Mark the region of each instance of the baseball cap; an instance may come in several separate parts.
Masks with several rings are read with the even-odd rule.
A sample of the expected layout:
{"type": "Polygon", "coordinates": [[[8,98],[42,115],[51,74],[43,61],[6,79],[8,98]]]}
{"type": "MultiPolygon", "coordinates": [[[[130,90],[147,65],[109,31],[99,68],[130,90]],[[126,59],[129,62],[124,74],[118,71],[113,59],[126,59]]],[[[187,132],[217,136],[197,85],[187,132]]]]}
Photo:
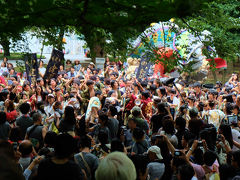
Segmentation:
{"type": "Polygon", "coordinates": [[[8,76],[8,72],[4,72],[3,71],[2,76],[8,76]]]}
{"type": "Polygon", "coordinates": [[[54,98],[56,97],[52,94],[48,94],[48,97],[54,98]]]}
{"type": "Polygon", "coordinates": [[[199,82],[195,82],[193,85],[193,87],[201,87],[201,84],[199,82]]]}
{"type": "Polygon", "coordinates": [[[162,160],[163,158],[161,154],[161,151],[159,147],[157,146],[152,146],[148,149],[147,153],[151,152],[155,153],[158,159],[162,160]]]}
{"type": "Polygon", "coordinates": [[[131,113],[136,112],[134,111],[141,112],[141,108],[137,106],[134,106],[131,111],[131,113]]]}
{"type": "Polygon", "coordinates": [[[90,62],[90,65],[96,66],[95,65],[93,62],[90,62]]]}

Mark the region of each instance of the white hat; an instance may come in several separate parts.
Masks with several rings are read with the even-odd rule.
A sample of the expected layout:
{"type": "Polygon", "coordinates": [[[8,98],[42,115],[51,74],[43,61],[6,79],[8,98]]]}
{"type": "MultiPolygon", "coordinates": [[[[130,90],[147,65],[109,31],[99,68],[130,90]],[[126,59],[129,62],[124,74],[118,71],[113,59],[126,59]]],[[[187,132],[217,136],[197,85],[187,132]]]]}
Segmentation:
{"type": "Polygon", "coordinates": [[[161,151],[159,147],[157,146],[152,146],[148,149],[147,153],[151,152],[150,151],[154,153],[155,153],[158,158],[158,159],[162,160],[163,158],[161,154],[161,151]]]}
{"type": "Polygon", "coordinates": [[[48,94],[48,97],[56,98],[55,97],[53,94],[48,94]]]}

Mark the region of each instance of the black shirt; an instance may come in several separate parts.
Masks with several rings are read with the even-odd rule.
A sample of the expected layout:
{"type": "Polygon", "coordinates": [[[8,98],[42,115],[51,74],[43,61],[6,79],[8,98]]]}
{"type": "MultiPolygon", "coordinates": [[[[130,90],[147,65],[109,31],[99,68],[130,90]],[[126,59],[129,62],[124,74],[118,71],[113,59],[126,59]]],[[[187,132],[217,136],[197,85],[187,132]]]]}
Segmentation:
{"type": "Polygon", "coordinates": [[[24,139],[25,137],[26,132],[27,128],[33,125],[33,121],[30,117],[26,115],[22,115],[22,116],[16,119],[16,123],[18,127],[19,126],[21,130],[21,139],[24,139]]]}
{"type": "Polygon", "coordinates": [[[38,168],[38,180],[79,180],[83,179],[83,175],[81,172],[81,170],[77,164],[71,160],[64,164],[56,164],[50,159],[45,159],[41,161],[38,168]]]}
{"type": "Polygon", "coordinates": [[[162,126],[162,120],[164,116],[165,115],[160,114],[156,114],[152,116],[150,120],[152,124],[152,133],[157,133],[158,131],[162,126]]]}

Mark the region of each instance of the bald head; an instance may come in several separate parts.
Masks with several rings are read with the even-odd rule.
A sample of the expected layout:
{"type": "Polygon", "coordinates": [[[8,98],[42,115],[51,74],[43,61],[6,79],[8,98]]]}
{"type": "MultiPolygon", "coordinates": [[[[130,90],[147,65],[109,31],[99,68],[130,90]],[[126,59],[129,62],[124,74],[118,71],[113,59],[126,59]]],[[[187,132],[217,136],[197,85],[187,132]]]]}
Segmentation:
{"type": "Polygon", "coordinates": [[[31,141],[27,140],[26,140],[22,141],[22,142],[19,146],[19,151],[22,155],[22,157],[26,157],[30,155],[32,152],[33,147],[31,141]]]}

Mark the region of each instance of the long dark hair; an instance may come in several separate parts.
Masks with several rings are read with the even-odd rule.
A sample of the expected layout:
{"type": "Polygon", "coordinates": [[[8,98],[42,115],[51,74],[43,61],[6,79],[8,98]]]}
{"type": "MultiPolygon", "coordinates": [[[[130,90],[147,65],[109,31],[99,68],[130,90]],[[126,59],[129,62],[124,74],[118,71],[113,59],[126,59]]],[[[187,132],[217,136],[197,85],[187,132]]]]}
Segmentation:
{"type": "Polygon", "coordinates": [[[44,109],[44,105],[43,101],[39,101],[41,102],[37,102],[36,105],[37,111],[38,109],[41,113],[46,114],[45,110],[44,109]]]}
{"type": "Polygon", "coordinates": [[[233,147],[233,140],[232,133],[230,125],[225,124],[221,124],[219,128],[221,132],[227,141],[228,141],[231,148],[233,147]]]}
{"type": "Polygon", "coordinates": [[[76,122],[75,113],[74,112],[74,108],[71,106],[66,106],[64,113],[64,117],[63,120],[68,123],[71,124],[75,124],[76,122]]]}

